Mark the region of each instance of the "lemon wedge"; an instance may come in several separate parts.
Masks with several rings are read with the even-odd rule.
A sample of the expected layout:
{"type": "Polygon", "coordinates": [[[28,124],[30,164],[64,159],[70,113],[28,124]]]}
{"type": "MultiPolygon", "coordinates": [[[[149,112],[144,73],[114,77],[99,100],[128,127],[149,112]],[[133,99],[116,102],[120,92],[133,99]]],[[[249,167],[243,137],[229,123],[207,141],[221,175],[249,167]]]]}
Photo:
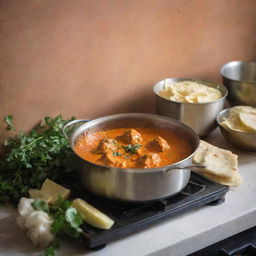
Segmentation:
{"type": "Polygon", "coordinates": [[[110,229],[114,223],[114,221],[97,209],[83,200],[78,198],[78,199],[73,200],[72,205],[82,216],[83,220],[92,226],[102,229],[110,229]]]}

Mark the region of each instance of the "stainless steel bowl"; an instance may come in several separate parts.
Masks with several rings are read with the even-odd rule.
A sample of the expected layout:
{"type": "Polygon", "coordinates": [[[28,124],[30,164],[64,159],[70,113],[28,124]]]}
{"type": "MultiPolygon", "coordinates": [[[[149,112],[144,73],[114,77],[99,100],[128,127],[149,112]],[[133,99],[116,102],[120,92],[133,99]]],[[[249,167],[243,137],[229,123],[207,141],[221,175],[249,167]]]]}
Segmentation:
{"type": "Polygon", "coordinates": [[[172,130],[176,130],[180,132],[182,136],[186,137],[192,147],[193,151],[187,158],[173,164],[164,167],[143,169],[144,168],[117,168],[95,164],[82,159],[78,156],[82,185],[88,190],[100,196],[112,199],[131,202],[142,202],[166,197],[180,192],[188,183],[190,176],[190,170],[186,166],[192,165],[192,157],[199,145],[199,138],[191,128],[176,120],[161,116],[141,113],[129,113],[127,114],[120,114],[104,117],[87,122],[84,120],[76,120],[69,123],[64,127],[64,133],[67,128],[80,122],[85,122],[80,127],[75,128],[70,138],[70,144],[75,154],[75,144],[77,139],[84,133],[90,134],[100,130],[107,130],[112,128],[131,127],[151,127],[164,128],[172,130]]]}
{"type": "Polygon", "coordinates": [[[221,72],[223,80],[223,84],[227,87],[229,94],[227,99],[231,104],[236,105],[245,105],[256,106],[256,62],[233,61],[226,64],[221,67],[221,72]]]}
{"type": "Polygon", "coordinates": [[[222,122],[224,117],[228,117],[231,108],[227,108],[229,109],[225,109],[220,112],[217,117],[217,122],[220,128],[222,134],[225,139],[231,144],[242,149],[248,150],[251,151],[256,151],[256,133],[242,132],[235,131],[221,125],[221,121],[222,122]]]}
{"type": "Polygon", "coordinates": [[[154,85],[153,90],[156,96],[156,109],[158,114],[174,118],[186,124],[192,128],[201,137],[202,137],[208,134],[217,127],[216,118],[217,114],[223,109],[226,96],[227,96],[227,89],[223,85],[216,83],[211,82],[206,80],[181,78],[169,78],[159,82],[154,85]],[[207,86],[212,87],[218,89],[222,93],[222,97],[216,101],[207,103],[182,103],[169,100],[159,96],[159,91],[163,89],[165,81],[170,82],[189,81],[201,83],[207,86]]]}

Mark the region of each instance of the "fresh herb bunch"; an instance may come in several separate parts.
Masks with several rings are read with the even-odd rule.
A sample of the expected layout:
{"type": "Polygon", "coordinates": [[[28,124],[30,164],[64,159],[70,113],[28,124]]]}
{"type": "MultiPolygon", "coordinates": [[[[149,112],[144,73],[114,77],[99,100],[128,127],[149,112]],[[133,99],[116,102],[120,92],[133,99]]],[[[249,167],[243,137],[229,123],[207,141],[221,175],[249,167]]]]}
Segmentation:
{"type": "Polygon", "coordinates": [[[58,249],[59,245],[57,240],[58,236],[65,235],[70,236],[74,238],[79,238],[83,231],[80,227],[83,222],[82,216],[76,209],[71,206],[71,201],[64,199],[60,197],[54,205],[48,205],[45,201],[37,199],[31,204],[35,210],[40,210],[46,212],[50,217],[53,221],[51,228],[51,232],[55,235],[55,239],[45,250],[43,254],[45,256],[55,256],[55,250],[58,249]]]}
{"type": "MultiPolygon", "coordinates": [[[[54,118],[45,117],[44,122],[33,129],[27,134],[21,132],[14,137],[7,139],[3,144],[8,147],[8,151],[3,160],[0,160],[0,203],[10,202],[13,203],[17,203],[22,196],[26,196],[29,189],[32,188],[39,188],[42,182],[47,178],[54,180],[58,179],[61,175],[74,169],[74,155],[69,145],[68,140],[62,133],[62,128],[65,123],[73,119],[67,120],[63,120],[61,114],[54,118]]],[[[10,115],[4,118],[8,130],[15,130],[13,123],[13,117],[10,115]]]]}

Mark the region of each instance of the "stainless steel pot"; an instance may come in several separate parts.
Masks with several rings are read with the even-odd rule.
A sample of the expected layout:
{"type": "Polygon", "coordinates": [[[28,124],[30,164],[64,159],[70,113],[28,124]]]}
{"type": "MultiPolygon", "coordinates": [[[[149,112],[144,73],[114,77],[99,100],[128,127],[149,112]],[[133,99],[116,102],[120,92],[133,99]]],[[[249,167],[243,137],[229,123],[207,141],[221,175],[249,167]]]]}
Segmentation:
{"type": "Polygon", "coordinates": [[[74,151],[76,140],[84,133],[89,134],[101,130],[107,130],[112,128],[131,127],[150,127],[165,128],[179,131],[182,136],[186,137],[190,144],[192,145],[193,151],[191,155],[179,162],[164,167],[143,169],[144,168],[117,168],[95,164],[80,158],[77,154],[79,161],[79,171],[81,175],[81,181],[84,188],[98,195],[106,198],[130,202],[140,202],[158,199],[173,195],[181,191],[188,183],[190,176],[191,168],[193,168],[192,161],[192,157],[199,144],[199,139],[197,135],[191,128],[180,122],[174,119],[156,115],[140,113],[128,113],[124,114],[120,114],[103,117],[91,121],[83,120],[74,120],[65,125],[63,129],[65,135],[67,128],[78,123],[85,123],[75,129],[69,138],[71,147],[74,151]]]}

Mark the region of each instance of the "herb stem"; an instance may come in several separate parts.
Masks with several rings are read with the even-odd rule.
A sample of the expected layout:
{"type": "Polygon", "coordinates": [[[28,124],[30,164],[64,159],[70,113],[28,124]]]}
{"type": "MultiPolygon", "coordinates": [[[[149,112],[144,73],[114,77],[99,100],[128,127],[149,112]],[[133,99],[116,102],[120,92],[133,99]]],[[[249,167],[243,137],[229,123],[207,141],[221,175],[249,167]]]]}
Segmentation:
{"type": "Polygon", "coordinates": [[[43,137],[44,136],[40,136],[40,137],[34,140],[28,144],[23,147],[24,148],[28,147],[32,145],[36,142],[42,139],[43,137]]]}

